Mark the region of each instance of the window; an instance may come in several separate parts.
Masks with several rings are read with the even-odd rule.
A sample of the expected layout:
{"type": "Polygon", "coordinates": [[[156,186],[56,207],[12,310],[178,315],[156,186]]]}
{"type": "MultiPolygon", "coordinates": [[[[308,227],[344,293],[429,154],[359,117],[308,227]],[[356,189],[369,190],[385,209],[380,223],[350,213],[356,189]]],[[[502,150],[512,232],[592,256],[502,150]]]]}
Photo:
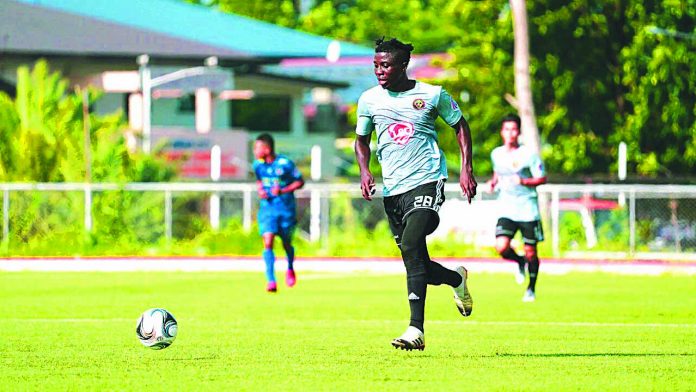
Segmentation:
{"type": "Polygon", "coordinates": [[[231,118],[230,122],[231,126],[245,128],[251,131],[265,131],[286,132],[290,132],[291,98],[288,96],[257,96],[249,100],[236,100],[230,101],[230,114],[231,118]]]}
{"type": "Polygon", "coordinates": [[[182,96],[177,99],[177,113],[195,113],[195,94],[187,94],[182,96]]]}

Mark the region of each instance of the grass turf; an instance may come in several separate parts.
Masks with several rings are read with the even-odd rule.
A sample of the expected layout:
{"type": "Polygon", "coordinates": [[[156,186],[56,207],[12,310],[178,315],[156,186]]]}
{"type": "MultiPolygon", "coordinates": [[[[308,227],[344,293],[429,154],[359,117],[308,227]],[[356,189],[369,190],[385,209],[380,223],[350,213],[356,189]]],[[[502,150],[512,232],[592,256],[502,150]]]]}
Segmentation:
{"type": "Polygon", "coordinates": [[[696,279],[688,276],[629,276],[577,273],[557,276],[541,275],[537,303],[521,303],[523,288],[514,283],[512,275],[475,274],[469,279],[475,303],[473,315],[465,320],[456,310],[448,287],[431,287],[428,292],[425,352],[407,352],[393,349],[388,342],[405,330],[408,310],[404,276],[300,274],[297,288],[287,289],[281,283],[278,294],[265,294],[262,273],[70,273],[0,272],[0,390],[265,390],[455,390],[690,390],[696,385],[696,279]],[[151,307],[163,307],[173,312],[179,323],[179,335],[173,346],[157,352],[142,347],[135,337],[135,321],[142,311],[151,307]]]}

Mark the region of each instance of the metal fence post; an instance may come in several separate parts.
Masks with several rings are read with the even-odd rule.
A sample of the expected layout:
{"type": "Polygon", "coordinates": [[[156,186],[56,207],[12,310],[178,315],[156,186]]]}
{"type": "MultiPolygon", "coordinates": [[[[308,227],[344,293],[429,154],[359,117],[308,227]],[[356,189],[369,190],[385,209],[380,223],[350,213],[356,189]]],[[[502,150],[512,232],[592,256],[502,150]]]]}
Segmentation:
{"type": "Polygon", "coordinates": [[[551,215],[552,229],[552,248],[553,256],[557,258],[560,257],[560,214],[559,195],[559,191],[555,188],[552,193],[552,202],[551,207],[552,211],[551,215]]]}
{"type": "Polygon", "coordinates": [[[209,217],[211,228],[215,231],[219,230],[220,226],[220,195],[216,190],[211,195],[209,201],[209,217]]]}
{"type": "Polygon", "coordinates": [[[310,196],[310,241],[314,242],[318,241],[321,237],[321,190],[313,189],[310,196]]]}
{"type": "Polygon", "coordinates": [[[9,201],[10,192],[8,189],[4,189],[3,192],[3,236],[2,241],[5,243],[9,243],[9,207],[10,199],[9,201]]]}
{"type": "Polygon", "coordinates": [[[243,227],[245,231],[249,231],[251,229],[252,221],[252,189],[248,188],[243,191],[243,227]]]}
{"type": "Polygon", "coordinates": [[[330,216],[330,210],[331,198],[329,192],[322,191],[321,196],[321,210],[320,214],[321,219],[320,221],[321,229],[322,243],[327,246],[330,233],[330,223],[331,225],[330,216]],[[321,224],[323,220],[323,225],[321,224]]]}
{"type": "Polygon", "coordinates": [[[631,190],[629,194],[629,255],[632,256],[635,254],[636,246],[636,212],[635,208],[636,200],[636,194],[635,190],[631,190]]]}
{"type": "Polygon", "coordinates": [[[170,190],[165,190],[165,217],[164,215],[165,221],[165,235],[167,240],[172,240],[172,194],[170,190]]]}
{"type": "Polygon", "coordinates": [[[86,232],[92,232],[92,199],[91,184],[85,184],[84,187],[85,202],[84,205],[84,227],[86,232]]]}

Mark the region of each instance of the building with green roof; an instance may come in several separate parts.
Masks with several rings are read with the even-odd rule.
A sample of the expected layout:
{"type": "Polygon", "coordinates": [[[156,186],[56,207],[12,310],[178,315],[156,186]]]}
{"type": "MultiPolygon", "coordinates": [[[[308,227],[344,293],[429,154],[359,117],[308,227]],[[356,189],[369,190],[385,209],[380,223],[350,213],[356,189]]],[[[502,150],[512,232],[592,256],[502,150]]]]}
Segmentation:
{"type": "MultiPolygon", "coordinates": [[[[278,148],[301,161],[308,155],[311,145],[320,145],[325,152],[322,167],[324,173],[330,175],[334,130],[308,131],[302,111],[303,95],[312,88],[332,89],[346,87],[345,83],[317,79],[307,75],[284,75],[267,72],[262,66],[297,57],[325,57],[330,50],[340,52],[341,57],[372,55],[374,49],[301,32],[248,18],[177,0],[2,0],[0,4],[0,88],[11,93],[17,67],[31,64],[40,58],[47,59],[52,70],[58,70],[75,85],[93,85],[106,91],[103,98],[94,105],[94,111],[102,113],[122,109],[129,120],[131,132],[136,136],[143,128],[142,70],[146,69],[154,80],[162,82],[152,88],[151,120],[153,143],[164,137],[177,138],[179,146],[193,146],[202,150],[213,144],[223,144],[223,155],[238,166],[247,161],[248,139],[267,130],[276,136],[278,148]],[[147,54],[147,65],[136,64],[136,57],[147,54]],[[231,150],[225,155],[225,145],[231,150]]],[[[190,177],[204,178],[203,161],[185,173],[190,177]]],[[[244,178],[247,171],[239,166],[234,173],[222,178],[244,178]]]]}

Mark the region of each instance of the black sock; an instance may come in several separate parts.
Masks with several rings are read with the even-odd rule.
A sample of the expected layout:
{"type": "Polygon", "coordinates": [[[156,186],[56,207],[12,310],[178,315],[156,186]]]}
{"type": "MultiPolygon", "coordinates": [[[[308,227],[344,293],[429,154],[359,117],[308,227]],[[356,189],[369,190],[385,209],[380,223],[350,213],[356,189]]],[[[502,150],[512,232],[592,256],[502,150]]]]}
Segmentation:
{"type": "Polygon", "coordinates": [[[431,260],[431,261],[426,263],[427,277],[427,283],[431,285],[437,285],[446,284],[453,287],[456,287],[460,285],[462,281],[462,277],[455,271],[449,269],[443,266],[436,262],[431,260]]]}
{"type": "Polygon", "coordinates": [[[408,298],[411,316],[409,325],[417,328],[424,333],[424,316],[427,285],[427,275],[424,270],[421,272],[407,272],[407,280],[408,298]]]}
{"type": "Polygon", "coordinates": [[[523,270],[525,262],[525,258],[524,257],[519,255],[510,247],[506,248],[501,254],[501,256],[505,259],[517,262],[520,269],[521,270],[523,270]]]}
{"type": "Polygon", "coordinates": [[[538,274],[539,268],[539,260],[537,256],[533,256],[532,258],[527,259],[529,275],[529,282],[528,289],[534,292],[538,274]]]}
{"type": "Polygon", "coordinates": [[[500,253],[503,258],[509,260],[517,262],[519,264],[524,263],[525,260],[523,256],[518,255],[511,247],[507,247],[504,251],[500,253]]]}

